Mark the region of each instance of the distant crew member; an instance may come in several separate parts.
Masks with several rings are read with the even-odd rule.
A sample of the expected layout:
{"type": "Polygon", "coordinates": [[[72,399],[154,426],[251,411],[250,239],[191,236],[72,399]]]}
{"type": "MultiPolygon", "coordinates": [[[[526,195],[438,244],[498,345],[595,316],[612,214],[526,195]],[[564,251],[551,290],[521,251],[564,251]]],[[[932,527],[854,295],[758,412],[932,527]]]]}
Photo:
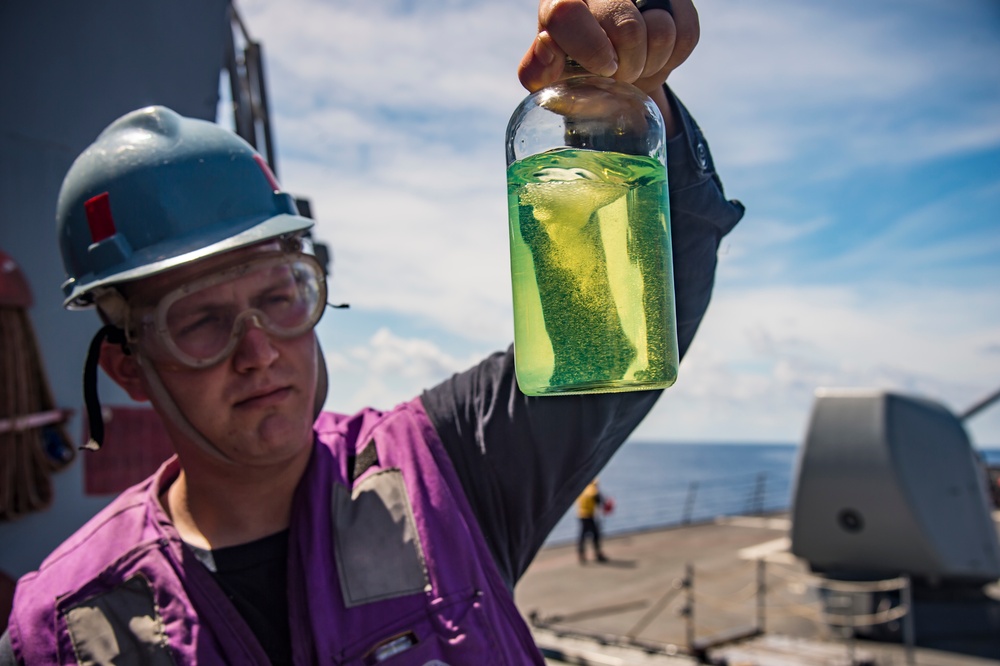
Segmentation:
{"type": "Polygon", "coordinates": [[[607,559],[602,550],[600,527],[598,520],[598,513],[611,508],[610,500],[606,500],[600,492],[596,477],[582,492],[577,501],[578,515],[580,523],[580,529],[578,541],[578,556],[581,563],[586,563],[586,542],[589,537],[592,542],[596,561],[605,563],[607,559]]]}

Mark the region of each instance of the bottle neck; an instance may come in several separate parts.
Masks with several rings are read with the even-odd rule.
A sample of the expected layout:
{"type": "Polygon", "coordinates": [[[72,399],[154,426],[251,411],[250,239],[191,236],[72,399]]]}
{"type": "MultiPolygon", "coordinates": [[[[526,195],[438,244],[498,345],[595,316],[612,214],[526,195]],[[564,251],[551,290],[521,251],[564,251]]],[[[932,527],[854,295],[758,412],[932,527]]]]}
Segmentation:
{"type": "Polygon", "coordinates": [[[560,77],[560,80],[566,80],[571,78],[575,78],[587,76],[598,76],[586,69],[570,57],[566,57],[563,73],[560,77]]]}

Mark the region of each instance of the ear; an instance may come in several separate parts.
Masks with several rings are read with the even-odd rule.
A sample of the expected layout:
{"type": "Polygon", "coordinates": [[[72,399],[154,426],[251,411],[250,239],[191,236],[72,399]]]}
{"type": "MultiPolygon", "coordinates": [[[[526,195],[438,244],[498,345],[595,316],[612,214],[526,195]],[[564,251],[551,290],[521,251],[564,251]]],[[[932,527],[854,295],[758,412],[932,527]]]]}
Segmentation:
{"type": "Polygon", "coordinates": [[[105,340],[101,347],[99,363],[104,372],[124,390],[129,394],[130,398],[138,402],[147,402],[149,399],[144,380],[142,370],[136,357],[125,352],[120,344],[112,343],[105,340]]]}

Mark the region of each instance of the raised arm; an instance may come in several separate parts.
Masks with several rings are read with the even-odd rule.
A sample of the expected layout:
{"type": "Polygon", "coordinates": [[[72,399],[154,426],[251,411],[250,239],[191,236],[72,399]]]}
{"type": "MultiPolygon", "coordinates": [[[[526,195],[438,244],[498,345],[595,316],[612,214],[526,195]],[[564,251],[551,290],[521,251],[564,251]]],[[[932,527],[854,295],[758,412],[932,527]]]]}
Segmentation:
{"type": "MultiPolygon", "coordinates": [[[[516,583],[555,524],[660,397],[658,391],[576,396],[527,397],[519,390],[514,376],[513,353],[496,353],[473,368],[425,392],[421,399],[453,462],[497,564],[511,588],[516,583]]],[[[608,28],[602,14],[581,15],[579,0],[543,0],[539,34],[521,65],[521,79],[529,89],[558,77],[565,53],[581,62],[586,54],[581,45],[551,36],[562,33],[562,20],[582,23],[580,28],[619,46],[613,52],[619,63],[620,76],[648,84],[673,119],[674,135],[668,142],[668,174],[671,208],[671,235],[679,350],[684,356],[707,309],[713,286],[718,244],[744,214],[741,203],[726,200],[705,139],[690,115],[663,83],[667,73],[686,58],[697,39],[697,17],[689,3],[683,5],[689,9],[695,35],[689,48],[679,49],[681,27],[664,10],[649,10],[642,16],[627,2],[590,3],[594,11],[615,5],[626,18],[608,28]],[[618,31],[628,27],[646,46],[626,49],[618,31]],[[653,26],[644,16],[662,14],[653,26]],[[648,33],[661,30],[670,34],[650,37],[648,33]],[[646,68],[645,61],[654,74],[640,76],[646,68]],[[547,65],[545,52],[554,54],[547,65]]],[[[675,14],[683,0],[675,0],[675,14]]]]}

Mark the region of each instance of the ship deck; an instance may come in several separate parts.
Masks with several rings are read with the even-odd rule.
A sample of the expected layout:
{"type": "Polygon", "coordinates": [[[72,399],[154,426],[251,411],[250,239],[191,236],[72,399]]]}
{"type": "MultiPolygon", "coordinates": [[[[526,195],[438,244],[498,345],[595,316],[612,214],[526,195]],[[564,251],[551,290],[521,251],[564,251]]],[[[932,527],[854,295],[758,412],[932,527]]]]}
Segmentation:
{"type": "MultiPolygon", "coordinates": [[[[811,664],[916,664],[942,666],[997,665],[997,661],[918,647],[909,653],[902,645],[845,638],[823,621],[815,579],[804,564],[789,552],[788,516],[732,517],[701,524],[655,530],[604,539],[607,563],[579,562],[574,544],[543,548],[514,591],[517,604],[533,628],[536,640],[551,664],[619,665],[716,663],[768,666],[811,664]]],[[[988,592],[1000,600],[1000,589],[995,584],[988,592]]]]}

